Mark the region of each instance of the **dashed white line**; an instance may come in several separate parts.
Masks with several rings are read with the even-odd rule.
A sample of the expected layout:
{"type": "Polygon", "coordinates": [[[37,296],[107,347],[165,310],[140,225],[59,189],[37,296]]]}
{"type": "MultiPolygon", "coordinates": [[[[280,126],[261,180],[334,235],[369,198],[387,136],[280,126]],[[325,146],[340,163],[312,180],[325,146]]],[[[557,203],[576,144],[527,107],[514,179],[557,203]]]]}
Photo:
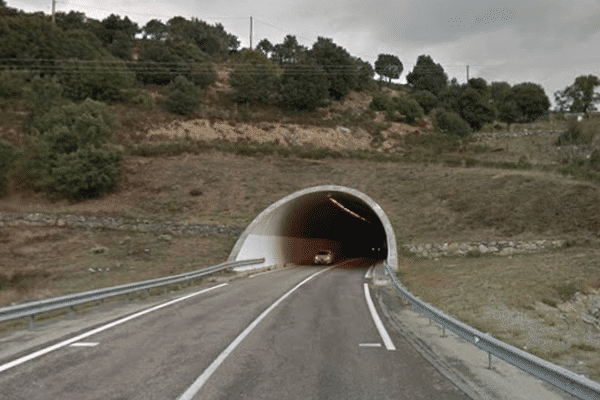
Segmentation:
{"type": "Polygon", "coordinates": [[[367,283],[364,283],[364,290],[367,303],[369,310],[370,311],[375,324],[385,345],[387,350],[396,350],[394,345],[381,320],[377,312],[373,302],[371,298],[369,288],[367,283]]]}
{"type": "Polygon", "coordinates": [[[60,348],[80,341],[80,340],[88,337],[138,317],[159,309],[170,305],[224,286],[228,285],[227,282],[219,285],[175,299],[165,303],[137,313],[97,328],[85,333],[35,352],[0,366],[0,372],[2,372],[32,359],[36,358],[60,348]]]}
{"type": "Polygon", "coordinates": [[[309,276],[281,297],[268,308],[264,311],[239,335],[233,341],[209,366],[177,400],[191,400],[205,384],[210,377],[224,361],[254,328],[276,307],[291,294],[310,280],[316,276],[332,268],[330,267],[319,271],[309,276]]]}
{"type": "Polygon", "coordinates": [[[361,343],[360,342],[359,347],[381,347],[381,343],[361,343]]]}
{"type": "Polygon", "coordinates": [[[78,343],[74,343],[70,344],[70,347],[94,347],[98,345],[100,343],[98,342],[76,342],[78,343]]]}
{"type": "Polygon", "coordinates": [[[368,270],[363,278],[368,279],[372,278],[373,270],[375,266],[373,264],[368,270]]]}

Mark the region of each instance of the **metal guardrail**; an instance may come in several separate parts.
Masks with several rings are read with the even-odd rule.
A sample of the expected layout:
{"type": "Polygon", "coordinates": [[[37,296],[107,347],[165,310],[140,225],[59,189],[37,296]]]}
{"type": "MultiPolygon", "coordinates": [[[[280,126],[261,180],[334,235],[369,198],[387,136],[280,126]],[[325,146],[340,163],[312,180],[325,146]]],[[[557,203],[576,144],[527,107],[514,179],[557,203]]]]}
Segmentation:
{"type": "Polygon", "coordinates": [[[416,297],[404,287],[388,264],[384,261],[384,267],[394,286],[401,296],[422,314],[432,319],[444,328],[448,329],[477,347],[487,352],[491,362],[492,355],[507,362],[536,377],[580,399],[591,400],[600,400],[600,383],[594,381],[528,353],[516,347],[509,345],[462,322],[448,315],[416,297]]]}
{"type": "Polygon", "coordinates": [[[101,301],[111,297],[128,294],[138,291],[190,281],[228,268],[263,263],[265,259],[255,259],[221,263],[217,265],[168,277],[158,278],[95,290],[33,302],[15,306],[0,308],[0,322],[21,318],[30,317],[30,323],[35,315],[65,308],[69,308],[86,303],[94,301],[101,301]]]}

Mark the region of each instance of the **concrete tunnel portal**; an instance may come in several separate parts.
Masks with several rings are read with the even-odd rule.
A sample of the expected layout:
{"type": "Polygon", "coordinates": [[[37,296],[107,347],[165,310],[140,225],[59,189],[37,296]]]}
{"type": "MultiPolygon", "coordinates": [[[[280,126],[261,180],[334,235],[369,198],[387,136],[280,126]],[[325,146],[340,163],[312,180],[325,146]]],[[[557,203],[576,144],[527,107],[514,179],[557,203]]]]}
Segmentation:
{"type": "Polygon", "coordinates": [[[397,250],[395,236],[389,220],[379,205],[366,195],[354,189],[342,186],[329,185],[312,187],[295,192],[274,203],[258,215],[239,237],[227,261],[232,261],[259,258],[265,258],[264,266],[285,264],[310,265],[317,251],[324,249],[331,250],[334,254],[336,263],[344,259],[361,257],[386,260],[393,269],[397,270],[397,250]]]}

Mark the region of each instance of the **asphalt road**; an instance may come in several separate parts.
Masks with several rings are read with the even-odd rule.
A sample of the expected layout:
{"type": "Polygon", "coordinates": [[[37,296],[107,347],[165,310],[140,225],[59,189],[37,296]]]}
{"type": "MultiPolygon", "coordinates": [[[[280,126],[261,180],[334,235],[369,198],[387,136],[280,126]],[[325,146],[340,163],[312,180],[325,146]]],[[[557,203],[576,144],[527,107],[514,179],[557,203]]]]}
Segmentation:
{"type": "Polygon", "coordinates": [[[196,293],[148,310],[142,315],[136,316],[64,342],[55,342],[52,350],[14,360],[12,365],[0,364],[0,399],[12,399],[298,399],[469,399],[424,359],[396,332],[388,328],[389,341],[383,337],[368,307],[365,291],[367,264],[360,259],[332,267],[302,267],[280,270],[236,280],[209,288],[199,288],[196,293]]]}

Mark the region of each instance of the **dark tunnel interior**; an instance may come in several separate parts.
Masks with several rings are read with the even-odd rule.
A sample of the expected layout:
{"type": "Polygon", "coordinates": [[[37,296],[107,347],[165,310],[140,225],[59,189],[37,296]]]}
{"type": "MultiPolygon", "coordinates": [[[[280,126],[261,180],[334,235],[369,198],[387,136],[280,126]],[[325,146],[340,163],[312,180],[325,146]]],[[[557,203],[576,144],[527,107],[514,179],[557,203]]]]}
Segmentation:
{"type": "Polygon", "coordinates": [[[315,192],[301,197],[287,208],[284,219],[286,223],[282,224],[280,234],[287,237],[303,239],[325,239],[326,241],[315,240],[312,245],[299,246],[291,252],[289,261],[300,265],[313,264],[316,252],[322,249],[328,249],[333,251],[335,263],[352,258],[384,259],[387,255],[386,234],[380,219],[372,209],[360,199],[343,192],[315,192]]]}

